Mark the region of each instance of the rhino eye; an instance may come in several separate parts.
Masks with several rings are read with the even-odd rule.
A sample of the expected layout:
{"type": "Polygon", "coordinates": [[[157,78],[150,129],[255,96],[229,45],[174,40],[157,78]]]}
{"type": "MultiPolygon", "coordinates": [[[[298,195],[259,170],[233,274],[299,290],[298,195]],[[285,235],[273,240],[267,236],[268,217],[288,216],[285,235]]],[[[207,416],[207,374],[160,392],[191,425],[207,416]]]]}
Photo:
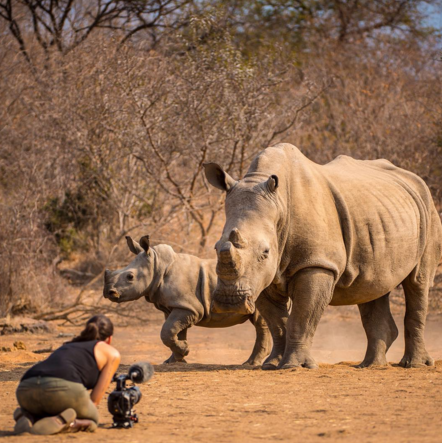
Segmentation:
{"type": "Polygon", "coordinates": [[[134,275],[132,274],[128,274],[127,276],[127,280],[132,281],[133,281],[134,277],[134,275]]]}
{"type": "Polygon", "coordinates": [[[259,261],[262,261],[268,258],[269,256],[270,249],[269,248],[265,248],[260,257],[259,261]]]}

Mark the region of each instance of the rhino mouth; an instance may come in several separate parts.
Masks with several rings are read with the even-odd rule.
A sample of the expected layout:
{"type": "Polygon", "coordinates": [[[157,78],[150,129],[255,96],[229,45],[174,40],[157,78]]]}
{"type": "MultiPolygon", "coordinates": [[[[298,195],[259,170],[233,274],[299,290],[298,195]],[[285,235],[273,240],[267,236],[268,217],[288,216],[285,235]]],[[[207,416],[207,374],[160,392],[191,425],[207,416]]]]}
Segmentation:
{"type": "Polygon", "coordinates": [[[255,310],[255,304],[250,290],[237,290],[233,293],[219,292],[215,290],[214,297],[211,304],[211,311],[214,313],[224,313],[231,312],[245,314],[253,314],[255,310]]]}
{"type": "Polygon", "coordinates": [[[108,299],[113,302],[120,303],[121,303],[125,300],[121,299],[121,295],[118,291],[114,289],[110,289],[110,290],[104,292],[103,294],[104,298],[108,299]]]}

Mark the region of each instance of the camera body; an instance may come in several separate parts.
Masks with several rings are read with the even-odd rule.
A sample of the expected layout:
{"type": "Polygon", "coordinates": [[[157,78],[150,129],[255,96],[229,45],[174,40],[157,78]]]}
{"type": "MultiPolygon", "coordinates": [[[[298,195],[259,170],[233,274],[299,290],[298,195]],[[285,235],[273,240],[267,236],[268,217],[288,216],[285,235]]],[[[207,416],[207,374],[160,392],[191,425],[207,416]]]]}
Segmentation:
{"type": "Polygon", "coordinates": [[[113,417],[113,422],[112,427],[119,428],[129,428],[133,426],[133,424],[138,422],[138,417],[133,410],[134,405],[138,403],[142,396],[140,389],[136,386],[126,387],[126,381],[131,378],[125,373],[124,375],[114,376],[113,381],[116,381],[117,385],[116,389],[108,396],[108,409],[113,417]]]}
{"type": "Polygon", "coordinates": [[[154,372],[152,366],[148,363],[138,363],[130,367],[128,373],[121,375],[115,374],[112,381],[116,382],[117,385],[115,390],[109,394],[108,401],[108,409],[113,418],[112,428],[132,428],[133,424],[138,422],[138,417],[133,408],[141,399],[142,395],[139,388],[135,386],[135,382],[142,383],[151,378],[154,372]],[[126,383],[129,379],[134,385],[130,387],[126,387],[126,383]]]}

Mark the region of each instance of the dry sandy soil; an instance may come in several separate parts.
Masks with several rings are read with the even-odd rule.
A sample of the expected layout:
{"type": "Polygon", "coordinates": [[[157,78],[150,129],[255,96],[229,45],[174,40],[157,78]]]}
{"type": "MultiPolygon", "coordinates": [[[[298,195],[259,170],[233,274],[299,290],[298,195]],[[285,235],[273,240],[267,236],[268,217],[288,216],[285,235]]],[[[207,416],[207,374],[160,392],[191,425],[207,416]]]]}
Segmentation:
{"type": "MultiPolygon", "coordinates": [[[[442,442],[442,316],[433,316],[428,319],[426,336],[429,353],[437,360],[435,368],[403,369],[394,365],[370,369],[355,369],[352,364],[361,360],[365,351],[365,336],[355,310],[340,311],[330,307],[321,323],[315,338],[314,355],[321,364],[317,371],[304,369],[268,372],[238,365],[247,358],[254,342],[254,329],[249,323],[224,330],[193,329],[188,333],[191,350],[187,364],[163,365],[159,364],[170,355],[159,339],[160,317],[144,326],[117,328],[114,344],[122,353],[122,371],[133,362],[147,360],[155,364],[156,373],[149,383],[139,385],[144,397],[136,407],[140,422],[131,430],[111,430],[111,417],[108,412],[105,398],[99,408],[102,422],[96,434],[75,434],[40,437],[28,435],[12,436],[12,413],[16,405],[14,392],[23,373],[30,365],[48,355],[31,352],[39,349],[58,346],[67,339],[57,335],[78,332],[79,328],[59,327],[54,334],[17,334],[0,337],[1,346],[11,346],[14,341],[23,340],[28,350],[0,353],[0,436],[9,442],[65,442],[70,441],[145,442],[242,442],[288,441],[437,442],[442,442]]],[[[387,356],[391,362],[399,362],[403,351],[403,331],[387,356]]],[[[402,318],[397,318],[398,327],[402,324],[402,318]]]]}

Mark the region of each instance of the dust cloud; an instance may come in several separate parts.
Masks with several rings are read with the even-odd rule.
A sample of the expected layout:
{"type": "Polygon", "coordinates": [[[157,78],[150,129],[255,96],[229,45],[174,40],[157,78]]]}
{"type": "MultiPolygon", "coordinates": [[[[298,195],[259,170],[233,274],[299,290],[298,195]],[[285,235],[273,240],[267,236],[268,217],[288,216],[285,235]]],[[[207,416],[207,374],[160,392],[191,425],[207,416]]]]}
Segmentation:
{"type": "MultiPolygon", "coordinates": [[[[366,348],[366,338],[359,315],[358,306],[334,307],[328,307],[321,320],[314,339],[312,353],[317,362],[332,364],[344,361],[359,362],[363,360],[366,348]]],[[[197,327],[191,328],[188,333],[188,341],[190,348],[190,355],[186,358],[189,363],[216,364],[240,364],[247,359],[251,352],[255,338],[255,330],[249,321],[244,324],[225,329],[212,329],[197,327]]],[[[442,359],[442,326],[436,315],[430,315],[427,320],[426,331],[426,342],[429,353],[436,360],[442,359]]],[[[390,363],[398,363],[403,356],[404,348],[403,317],[404,313],[402,308],[394,316],[399,331],[399,335],[386,356],[390,363]]],[[[160,339],[154,335],[149,338],[153,352],[151,356],[155,363],[160,363],[168,357],[168,350],[160,345],[160,339]]],[[[137,353],[134,348],[126,364],[129,364],[136,357],[137,353]]],[[[158,336],[162,325],[158,323],[158,336]]]]}

